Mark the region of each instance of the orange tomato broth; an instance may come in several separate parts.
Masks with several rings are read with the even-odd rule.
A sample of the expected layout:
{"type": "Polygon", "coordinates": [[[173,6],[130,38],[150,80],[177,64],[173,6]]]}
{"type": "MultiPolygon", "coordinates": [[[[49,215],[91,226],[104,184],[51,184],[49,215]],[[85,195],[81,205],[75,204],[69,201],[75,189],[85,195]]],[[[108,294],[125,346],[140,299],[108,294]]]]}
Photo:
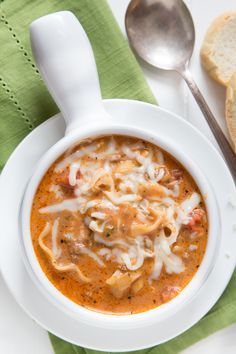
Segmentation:
{"type": "MultiPolygon", "coordinates": [[[[52,284],[64,295],[76,303],[88,309],[100,312],[114,314],[132,314],[146,311],[169,301],[185,288],[197,271],[203,259],[207,243],[208,223],[204,200],[194,180],[182,165],[166,152],[148,142],[133,138],[120,136],[113,136],[112,138],[119,153],[122,146],[139,146],[134,151],[146,157],[151,150],[155,152],[152,161],[158,165],[156,151],[160,151],[164,158],[164,164],[165,176],[156,185],[171,189],[177,183],[180,195],[171,197],[176,203],[180,203],[190,197],[194,192],[200,194],[200,201],[197,207],[190,214],[189,224],[181,226],[176,242],[170,247],[173,254],[180,258],[185,269],[180,273],[168,272],[163,264],[160,274],[156,280],[150,279],[153,269],[154,259],[146,257],[141,268],[134,271],[127,269],[126,265],[119,263],[116,259],[99,256],[104,264],[103,268],[87,254],[79,252],[85,248],[92,250],[96,255],[101,248],[109,248],[93,240],[94,234],[89,227],[84,224],[86,215],[91,219],[92,212],[102,211],[93,207],[83,214],[78,211],[73,212],[66,210],[53,213],[41,213],[39,209],[61,202],[62,200],[75,198],[75,187],[70,185],[68,181],[69,166],[60,171],[55,171],[56,166],[67,157],[85,147],[95,143],[98,147],[95,153],[100,153],[106,150],[111,137],[102,137],[89,141],[82,142],[64,153],[49,169],[41,181],[34,197],[31,215],[31,235],[35,253],[43,271],[52,284]],[[76,271],[60,271],[55,268],[52,260],[39,244],[39,236],[42,232],[47,222],[52,225],[58,220],[58,230],[56,244],[61,253],[58,262],[64,265],[72,263],[78,266],[84,276],[92,279],[88,283],[81,280],[76,271]],[[107,281],[117,270],[121,273],[132,277],[133,273],[140,277],[117,298],[107,281]],[[83,240],[76,236],[72,241],[65,238],[65,233],[70,232],[78,236],[83,227],[83,240]],[[55,185],[59,193],[59,197],[55,191],[55,185]]],[[[136,221],[136,213],[131,202],[125,202],[118,205],[119,210],[114,213],[106,208],[105,211],[108,215],[111,229],[104,231],[100,236],[106,240],[112,241],[118,239],[131,240],[135,237],[130,235],[132,226],[136,221]],[[119,231],[117,219],[119,217],[121,226],[119,231]]],[[[155,183],[149,181],[149,177],[146,173],[147,186],[142,186],[138,189],[142,199],[151,198],[152,194],[163,196],[163,192],[155,189],[155,183]]],[[[118,160],[109,155],[106,159],[114,171],[118,165],[118,170],[125,161],[132,160],[120,152],[118,160]]],[[[110,190],[105,180],[104,184],[97,185],[91,195],[95,199],[104,198],[104,191],[110,190]]],[[[152,242],[158,235],[164,224],[160,224],[157,228],[146,235],[152,242]]],[[[99,159],[89,154],[81,158],[81,161],[91,162],[91,170],[99,159]]],[[[52,249],[51,231],[44,239],[44,243],[48,249],[52,249]]],[[[148,215],[148,224],[153,222],[153,215],[148,215]]],[[[81,179],[81,171],[77,170],[76,178],[81,179]]],[[[120,182],[115,180],[115,189],[120,182]]],[[[135,167],[140,167],[136,160],[135,167]]],[[[127,188],[127,195],[132,192],[127,188]]],[[[167,229],[166,239],[169,236],[167,229]]]]}

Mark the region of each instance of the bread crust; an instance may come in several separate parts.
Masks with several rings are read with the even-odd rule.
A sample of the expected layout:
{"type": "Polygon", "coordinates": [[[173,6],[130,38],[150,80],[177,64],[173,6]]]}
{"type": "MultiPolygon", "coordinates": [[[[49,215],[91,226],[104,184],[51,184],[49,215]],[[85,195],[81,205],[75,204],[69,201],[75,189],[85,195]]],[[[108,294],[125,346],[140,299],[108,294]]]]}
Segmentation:
{"type": "Polygon", "coordinates": [[[228,84],[226,94],[226,105],[225,112],[226,120],[228,128],[233,145],[233,147],[236,154],[236,72],[232,77],[228,84]],[[235,110],[234,111],[233,106],[235,106],[235,110]]]}
{"type": "Polygon", "coordinates": [[[236,11],[229,11],[216,18],[212,23],[208,29],[205,36],[200,53],[201,61],[203,66],[212,78],[221,84],[227,87],[229,82],[225,80],[221,73],[220,66],[219,68],[213,59],[213,55],[216,41],[219,34],[221,30],[229,19],[232,17],[236,17],[236,11]]]}

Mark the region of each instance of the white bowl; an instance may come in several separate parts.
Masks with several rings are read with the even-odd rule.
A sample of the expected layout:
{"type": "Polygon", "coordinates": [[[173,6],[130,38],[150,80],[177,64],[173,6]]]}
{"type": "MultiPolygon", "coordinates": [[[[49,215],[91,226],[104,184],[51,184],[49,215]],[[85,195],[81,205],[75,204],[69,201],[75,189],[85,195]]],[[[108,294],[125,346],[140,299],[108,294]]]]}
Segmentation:
{"type": "Polygon", "coordinates": [[[40,286],[41,291],[48,296],[48,299],[68,314],[85,322],[102,327],[131,328],[149,325],[158,318],[161,321],[170,316],[176,311],[180,311],[183,304],[194,296],[206,280],[214,264],[214,260],[216,259],[217,245],[219,245],[220,227],[220,220],[215,198],[210,185],[204,175],[199,169],[196,163],[182,151],[181,152],[173,141],[168,141],[168,137],[158,136],[158,132],[152,132],[136,128],[131,125],[127,121],[127,126],[110,125],[108,128],[105,124],[79,132],[78,131],[68,137],[62,139],[48,151],[40,161],[34,174],[27,187],[22,207],[22,230],[24,250],[31,268],[40,286]],[[202,194],[206,197],[205,201],[207,209],[209,226],[207,247],[206,252],[201,265],[193,278],[183,291],[177,296],[169,302],[149,311],[139,314],[119,316],[100,313],[83,308],[72,301],[59,292],[48,279],[42,270],[40,266],[34,251],[30,231],[30,218],[33,199],[38,186],[42,178],[48,169],[59,156],[65,152],[65,150],[74,144],[88,137],[93,138],[103,135],[109,135],[116,134],[130,136],[140,138],[150,142],[160,147],[169,153],[182,164],[195,180],[202,194]]]}
{"type": "Polygon", "coordinates": [[[24,197],[21,216],[23,241],[23,256],[30,274],[33,273],[33,279],[47,298],[62,311],[70,316],[87,324],[103,328],[129,329],[148,326],[155,322],[171,317],[176,311],[180,311],[183,305],[195,296],[206,280],[214,264],[220,232],[220,220],[214,194],[207,180],[194,161],[184,152],[179,148],[175,141],[168,139],[168,135],[162,136],[148,128],[144,129],[138,128],[141,121],[146,118],[138,111],[134,118],[131,113],[126,120],[120,126],[111,119],[105,111],[102,103],[95,63],[90,45],[82,28],[74,16],[68,12],[52,14],[37,20],[31,26],[31,33],[32,47],[38,66],[51,93],[61,110],[66,122],[66,135],[46,153],[40,161],[27,187],[24,197]],[[190,172],[206,199],[209,227],[208,241],[205,255],[201,265],[196,274],[191,281],[181,293],[169,302],[156,308],[140,314],[119,316],[104,314],[89,310],[78,305],[70,300],[57,290],[42,271],[34,251],[30,233],[30,218],[33,199],[37,188],[42,178],[48,169],[58,157],[64,153],[66,149],[86,138],[90,138],[113,134],[118,134],[141,138],[161,147],[177,159],[190,172]],[[79,41],[80,47],[76,47],[79,41]]]}

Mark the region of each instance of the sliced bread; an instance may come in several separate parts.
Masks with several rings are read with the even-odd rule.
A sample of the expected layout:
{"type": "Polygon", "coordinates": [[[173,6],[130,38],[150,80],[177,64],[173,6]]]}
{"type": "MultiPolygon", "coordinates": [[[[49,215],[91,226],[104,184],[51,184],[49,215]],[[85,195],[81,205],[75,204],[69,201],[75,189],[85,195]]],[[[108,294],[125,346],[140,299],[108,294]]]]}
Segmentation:
{"type": "Polygon", "coordinates": [[[233,143],[234,150],[236,153],[236,72],[232,77],[228,84],[227,88],[226,99],[226,120],[230,135],[233,143]]]}
{"type": "Polygon", "coordinates": [[[236,70],[236,12],[228,12],[216,18],[210,26],[206,34],[201,50],[201,57],[202,63],[205,68],[211,76],[214,79],[225,86],[227,86],[232,76],[236,70]]]}

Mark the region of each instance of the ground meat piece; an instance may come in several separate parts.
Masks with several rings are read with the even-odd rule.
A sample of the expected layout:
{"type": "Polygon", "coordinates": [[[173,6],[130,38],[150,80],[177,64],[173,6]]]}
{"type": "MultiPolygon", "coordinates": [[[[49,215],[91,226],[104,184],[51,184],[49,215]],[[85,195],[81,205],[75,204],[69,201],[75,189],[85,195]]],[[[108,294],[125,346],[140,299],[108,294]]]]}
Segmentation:
{"type": "Polygon", "coordinates": [[[178,180],[178,181],[182,180],[183,176],[183,171],[179,169],[173,169],[171,172],[171,173],[173,180],[178,180]]]}

